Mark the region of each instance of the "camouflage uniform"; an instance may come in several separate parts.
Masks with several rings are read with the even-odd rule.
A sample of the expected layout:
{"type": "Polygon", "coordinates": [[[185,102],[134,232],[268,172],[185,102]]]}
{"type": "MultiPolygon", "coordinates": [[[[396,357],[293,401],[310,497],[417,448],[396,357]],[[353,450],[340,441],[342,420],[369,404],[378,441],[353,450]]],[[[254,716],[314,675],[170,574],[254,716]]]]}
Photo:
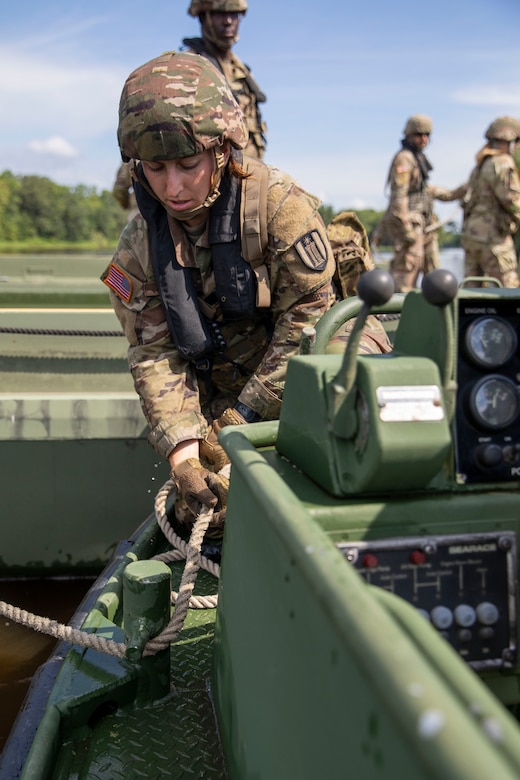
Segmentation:
{"type": "MultiPolygon", "coordinates": [[[[258,308],[256,317],[248,321],[219,323],[221,332],[228,346],[222,360],[216,359],[211,378],[213,384],[224,396],[214,414],[238,399],[266,419],[278,418],[287,362],[291,355],[298,354],[302,329],[315,323],[335,300],[331,281],[334,271],[334,262],[322,220],[317,211],[318,201],[303,191],[290,177],[270,167],[267,203],[269,240],[264,259],[268,268],[272,300],[270,312],[258,308]],[[317,245],[323,254],[319,268],[313,267],[311,252],[317,245]]],[[[149,251],[148,232],[144,219],[139,214],[123,231],[112,263],[131,282],[132,296],[125,301],[111,289],[112,303],[130,344],[128,357],[136,388],[151,429],[150,442],[164,458],[180,441],[204,437],[207,431],[207,417],[202,413],[199,389],[200,375],[191,363],[182,358],[172,342],[154,277],[149,251]]],[[[181,263],[194,269],[199,293],[209,296],[215,290],[206,234],[193,247],[180,223],[171,223],[177,257],[181,263]]],[[[106,279],[111,271],[107,268],[101,279],[106,279]]]]}
{"type": "MultiPolygon", "coordinates": [[[[276,419],[279,415],[288,358],[298,353],[303,327],[314,325],[336,300],[333,279],[337,267],[315,197],[303,191],[291,177],[260,161],[248,160],[256,176],[239,179],[241,212],[248,217],[239,227],[265,225],[265,241],[260,242],[262,264],[267,272],[270,303],[257,306],[250,318],[231,321],[221,316],[225,298],[211,301],[216,285],[207,223],[197,232],[170,213],[167,225],[176,262],[194,280],[196,298],[213,314],[224,349],[216,356],[211,372],[198,370],[193,360],[185,358],[169,327],[150,248],[152,233],[141,212],[124,228],[111,264],[100,278],[110,287],[111,301],[129,342],[128,361],[150,430],[149,440],[159,454],[167,458],[181,442],[205,439],[210,421],[238,401],[263,419],[276,419]],[[258,188],[258,203],[252,196],[255,180],[264,174],[266,186],[258,188]],[[254,202],[253,214],[248,206],[254,202]]],[[[245,147],[248,133],[241,112],[225,80],[208,61],[194,54],[169,52],[140,67],[128,77],[120,101],[118,137],[123,159],[154,161],[184,158],[212,149],[217,160],[223,157],[220,147],[224,141],[236,150],[245,147]]],[[[211,214],[223,196],[214,188],[199,211],[211,214]]],[[[256,238],[255,227],[251,233],[243,233],[242,252],[256,238]]],[[[225,170],[220,185],[232,178],[225,170]]],[[[155,198],[160,213],[167,211],[155,198]]],[[[142,181],[135,182],[139,195],[142,181]]]]}
{"type": "MultiPolygon", "coordinates": [[[[445,201],[460,199],[464,214],[462,244],[465,251],[465,277],[488,276],[498,279],[505,287],[519,288],[520,284],[517,257],[512,236],[520,225],[520,178],[512,155],[493,146],[493,139],[512,142],[520,135],[519,123],[512,118],[501,117],[490,126],[486,135],[489,141],[476,155],[477,165],[473,170],[467,183],[453,190],[434,188],[433,194],[435,198],[445,201]]],[[[467,286],[479,286],[479,282],[468,282],[467,286]]]]}
{"type": "Polygon", "coordinates": [[[404,133],[403,147],[393,158],[386,183],[390,186],[390,198],[388,207],[384,217],[384,229],[388,234],[394,246],[394,255],[390,263],[390,269],[396,285],[396,290],[406,292],[416,286],[418,276],[421,271],[426,273],[439,265],[438,240],[435,231],[427,231],[428,226],[437,221],[432,208],[433,202],[427,187],[427,179],[431,166],[423,153],[413,149],[407,139],[415,132],[431,132],[431,119],[422,115],[415,115],[408,120],[404,133]]]}
{"type": "Polygon", "coordinates": [[[133,183],[131,173],[131,167],[129,163],[122,163],[117,172],[112,192],[113,197],[117,200],[121,207],[127,211],[127,219],[129,222],[138,211],[137,204],[133,188],[133,183]]]}
{"type": "MultiPolygon", "coordinates": [[[[266,101],[266,96],[259,88],[252,76],[251,71],[235,54],[230,51],[223,52],[216,44],[203,34],[203,38],[183,38],[183,45],[187,51],[199,54],[207,58],[224,74],[243,113],[249,132],[249,140],[244,152],[248,155],[261,160],[264,156],[266,145],[266,125],[262,118],[259,104],[266,101]]],[[[247,6],[246,0],[192,0],[189,10],[190,15],[196,16],[217,11],[237,11],[245,13],[247,6]]]]}

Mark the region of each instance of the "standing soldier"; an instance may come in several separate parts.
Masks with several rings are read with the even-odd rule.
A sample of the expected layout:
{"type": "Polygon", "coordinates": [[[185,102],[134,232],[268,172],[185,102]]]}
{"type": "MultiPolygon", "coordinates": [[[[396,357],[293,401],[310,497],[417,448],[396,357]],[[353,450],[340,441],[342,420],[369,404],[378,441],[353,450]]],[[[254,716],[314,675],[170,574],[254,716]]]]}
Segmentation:
{"type": "MultiPolygon", "coordinates": [[[[462,235],[462,245],[465,251],[465,277],[489,276],[498,279],[504,287],[518,288],[520,284],[518,272],[518,261],[512,236],[520,227],[520,178],[512,155],[520,140],[520,121],[508,116],[502,116],[492,121],[485,134],[488,143],[476,154],[477,165],[473,170],[467,183],[454,190],[432,188],[434,197],[444,201],[460,199],[464,215],[462,235]]],[[[479,282],[471,281],[466,286],[480,286],[479,282]]]]}
{"type": "Polygon", "coordinates": [[[198,16],[200,22],[202,38],[184,38],[183,43],[188,50],[208,58],[224,75],[244,115],[249,133],[248,145],[244,151],[246,155],[262,159],[266,145],[266,126],[262,119],[259,104],[266,101],[266,97],[254,80],[250,70],[232,51],[232,47],[239,40],[238,32],[240,20],[246,13],[248,6],[246,0],[192,0],[188,12],[192,16],[198,16]]]}
{"type": "Polygon", "coordinates": [[[432,208],[433,200],[428,188],[428,179],[432,166],[423,151],[428,144],[432,130],[432,121],[427,115],[412,115],[406,123],[401,149],[393,158],[387,180],[390,190],[390,198],[387,210],[383,218],[384,227],[394,246],[394,255],[390,263],[390,268],[397,290],[405,292],[415,287],[420,271],[426,273],[438,266],[438,245],[436,231],[430,228],[436,221],[432,208]]]}

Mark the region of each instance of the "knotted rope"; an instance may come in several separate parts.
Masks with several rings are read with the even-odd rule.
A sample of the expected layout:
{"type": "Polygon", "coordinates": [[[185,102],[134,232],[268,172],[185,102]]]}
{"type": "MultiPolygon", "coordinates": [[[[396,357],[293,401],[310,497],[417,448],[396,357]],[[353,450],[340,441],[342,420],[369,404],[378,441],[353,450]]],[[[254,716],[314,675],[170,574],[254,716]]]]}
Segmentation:
{"type": "MultiPolygon", "coordinates": [[[[218,577],[221,568],[200,554],[203,539],[212,517],[213,509],[201,514],[194,523],[189,541],[185,542],[174,531],[168,521],[165,508],[167,498],[175,484],[169,479],[159,491],[155,500],[155,512],[157,521],[167,539],[176,549],[155,559],[186,560],[178,594],[173,591],[172,598],[176,603],[172,618],[164,630],[157,636],[145,644],[143,656],[153,655],[166,648],[176,639],[182,628],[189,608],[193,605],[198,608],[214,607],[216,603],[216,596],[204,597],[191,597],[198,572],[201,567],[218,577]]],[[[82,629],[76,629],[46,617],[39,616],[0,600],[0,614],[8,619],[55,638],[121,658],[125,656],[126,645],[82,629]]]]}

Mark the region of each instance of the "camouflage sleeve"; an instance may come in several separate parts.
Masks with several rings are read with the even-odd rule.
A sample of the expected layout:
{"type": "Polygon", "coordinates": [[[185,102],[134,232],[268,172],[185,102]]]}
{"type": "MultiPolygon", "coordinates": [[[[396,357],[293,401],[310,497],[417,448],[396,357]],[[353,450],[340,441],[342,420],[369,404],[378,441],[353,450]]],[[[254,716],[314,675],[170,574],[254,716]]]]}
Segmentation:
{"type": "Polygon", "coordinates": [[[392,163],[389,177],[390,191],[390,199],[388,210],[394,224],[400,224],[404,233],[412,229],[409,210],[409,204],[408,200],[409,196],[410,184],[415,163],[412,155],[406,151],[401,151],[395,157],[392,163]]]}
{"type": "Polygon", "coordinates": [[[127,163],[122,163],[117,173],[112,192],[113,196],[124,209],[128,209],[130,205],[130,195],[129,191],[132,185],[132,179],[130,171],[130,165],[127,163]]]}
{"type": "Polygon", "coordinates": [[[449,202],[462,199],[466,193],[468,186],[466,183],[454,189],[449,189],[431,185],[428,188],[428,192],[433,199],[445,202],[449,202]]]}
{"type": "Polygon", "coordinates": [[[520,223],[520,178],[512,158],[508,157],[497,158],[496,171],[496,181],[494,189],[494,194],[501,205],[512,217],[516,223],[520,223]]]}
{"type": "Polygon", "coordinates": [[[208,428],[206,420],[201,411],[196,378],[187,361],[182,359],[171,340],[149,259],[147,231],[144,221],[139,215],[130,222],[123,232],[112,261],[101,277],[102,281],[109,287],[113,307],[129,342],[128,359],[136,391],[140,398],[142,409],[150,427],[149,441],[159,454],[166,459],[178,443],[189,439],[204,438],[208,428]]]}
{"type": "Polygon", "coordinates": [[[269,346],[256,372],[248,381],[240,393],[239,400],[257,412],[264,419],[275,419],[279,417],[288,360],[293,356],[299,354],[302,329],[307,326],[314,326],[323,314],[328,310],[335,300],[332,284],[329,282],[318,290],[300,298],[295,304],[278,317],[269,346]]]}
{"type": "MultiPolygon", "coordinates": [[[[381,321],[374,315],[369,315],[361,335],[358,351],[358,354],[386,354],[392,351],[392,346],[387,333],[381,321]]],[[[344,323],[334,334],[331,338],[325,350],[326,354],[344,354],[357,318],[352,318],[344,323]]]]}
{"type": "Polygon", "coordinates": [[[270,179],[268,205],[269,262],[274,331],[266,352],[254,375],[249,379],[240,394],[239,400],[252,408],[265,419],[275,419],[279,417],[287,364],[290,357],[299,353],[302,328],[315,324],[334,302],[335,295],[331,281],[335,270],[335,263],[323,220],[318,212],[319,201],[304,191],[291,179],[275,169],[270,169],[270,179]]]}

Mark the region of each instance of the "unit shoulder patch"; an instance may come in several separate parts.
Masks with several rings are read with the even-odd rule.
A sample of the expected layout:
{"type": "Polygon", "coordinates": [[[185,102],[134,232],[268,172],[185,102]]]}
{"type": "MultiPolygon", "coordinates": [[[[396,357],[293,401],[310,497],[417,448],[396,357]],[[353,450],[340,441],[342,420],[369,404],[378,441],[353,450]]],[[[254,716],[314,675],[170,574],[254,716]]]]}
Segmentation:
{"type": "Polygon", "coordinates": [[[327,248],[323,239],[318,230],[311,230],[300,238],[294,245],[295,248],[304,264],[310,269],[314,271],[320,272],[324,270],[327,264],[328,255],[327,248]]]}

